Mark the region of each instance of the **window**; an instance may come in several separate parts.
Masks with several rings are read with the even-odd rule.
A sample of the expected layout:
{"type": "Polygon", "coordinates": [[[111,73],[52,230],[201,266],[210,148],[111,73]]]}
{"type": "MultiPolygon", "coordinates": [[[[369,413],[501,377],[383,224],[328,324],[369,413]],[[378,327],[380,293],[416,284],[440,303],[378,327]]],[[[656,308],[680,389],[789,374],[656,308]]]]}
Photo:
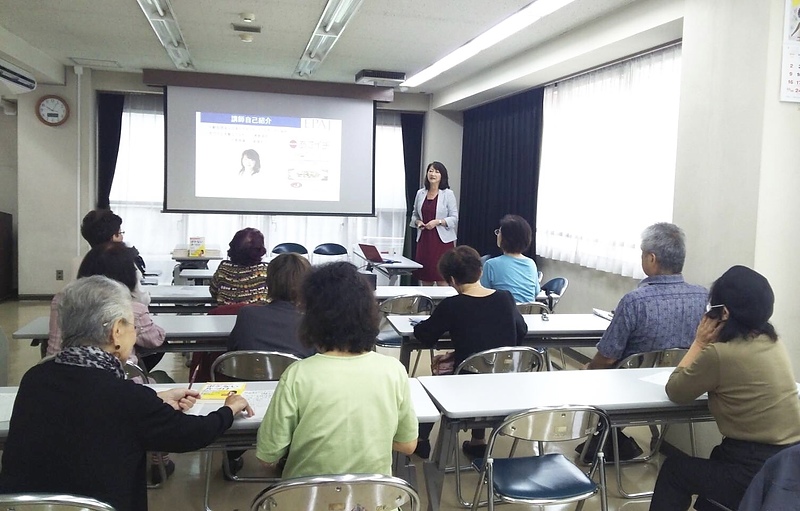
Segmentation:
{"type": "Polygon", "coordinates": [[[390,112],[378,112],[375,148],[376,217],[298,217],[278,215],[170,214],[162,213],[164,185],[164,132],[163,101],[160,96],[128,95],[125,100],[120,147],[110,198],[111,208],[124,219],[125,240],[136,246],[147,262],[169,262],[171,251],[179,244],[187,244],[190,236],[204,236],[208,247],[220,247],[223,257],[234,232],[245,227],[256,227],[264,233],[267,249],[281,242],[296,241],[305,244],[310,251],[319,243],[336,242],[349,248],[366,237],[403,238],[406,230],[406,213],[402,138],[399,114],[390,112]]]}
{"type": "Polygon", "coordinates": [[[537,229],[537,255],[636,278],[644,277],[640,265],[640,236],[645,227],[659,221],[672,221],[680,79],[680,46],[661,50],[548,86],[545,91],[541,170],[538,194],[537,229]]]}

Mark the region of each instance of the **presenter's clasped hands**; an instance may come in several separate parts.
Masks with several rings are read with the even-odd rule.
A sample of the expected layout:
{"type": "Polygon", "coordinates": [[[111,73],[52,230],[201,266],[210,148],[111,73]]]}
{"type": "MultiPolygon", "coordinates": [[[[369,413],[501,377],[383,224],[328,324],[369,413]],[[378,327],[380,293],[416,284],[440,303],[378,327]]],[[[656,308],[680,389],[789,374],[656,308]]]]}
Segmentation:
{"type": "Polygon", "coordinates": [[[426,223],[419,221],[417,223],[417,228],[422,229],[431,230],[441,225],[446,225],[445,221],[438,219],[434,219],[426,223]]]}

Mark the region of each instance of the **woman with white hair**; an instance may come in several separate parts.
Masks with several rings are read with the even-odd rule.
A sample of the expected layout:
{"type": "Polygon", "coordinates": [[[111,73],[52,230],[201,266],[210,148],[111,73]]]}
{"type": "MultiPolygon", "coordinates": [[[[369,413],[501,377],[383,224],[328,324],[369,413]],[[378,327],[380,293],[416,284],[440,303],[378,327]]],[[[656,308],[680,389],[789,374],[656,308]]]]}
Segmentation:
{"type": "Polygon", "coordinates": [[[66,287],[59,305],[59,320],[64,348],[50,361],[34,366],[24,375],[15,401],[0,474],[0,493],[35,492],[67,493],[88,496],[109,503],[118,511],[147,510],[146,477],[146,451],[187,452],[205,447],[232,425],[234,415],[241,412],[253,413],[247,401],[239,395],[229,396],[222,407],[206,416],[185,415],[183,411],[191,407],[199,395],[197,391],[180,388],[157,393],[148,387],[125,380],[123,365],[132,352],[136,337],[130,291],[121,284],[101,275],[78,279],[66,287]]]}

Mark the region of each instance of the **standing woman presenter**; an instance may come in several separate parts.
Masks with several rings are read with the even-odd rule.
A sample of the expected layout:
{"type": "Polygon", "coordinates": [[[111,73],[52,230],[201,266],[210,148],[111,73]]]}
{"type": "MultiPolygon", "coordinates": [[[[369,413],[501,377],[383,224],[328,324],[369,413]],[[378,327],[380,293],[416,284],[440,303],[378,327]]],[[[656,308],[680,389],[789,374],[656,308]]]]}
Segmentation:
{"type": "Polygon", "coordinates": [[[449,285],[440,275],[437,268],[439,258],[448,250],[454,247],[457,235],[458,211],[455,195],[449,186],[447,169],[442,163],[435,161],[428,165],[423,188],[417,191],[411,218],[410,226],[417,229],[417,244],[415,260],[424,266],[413,274],[419,279],[422,285],[431,285],[435,283],[441,286],[449,285]]]}

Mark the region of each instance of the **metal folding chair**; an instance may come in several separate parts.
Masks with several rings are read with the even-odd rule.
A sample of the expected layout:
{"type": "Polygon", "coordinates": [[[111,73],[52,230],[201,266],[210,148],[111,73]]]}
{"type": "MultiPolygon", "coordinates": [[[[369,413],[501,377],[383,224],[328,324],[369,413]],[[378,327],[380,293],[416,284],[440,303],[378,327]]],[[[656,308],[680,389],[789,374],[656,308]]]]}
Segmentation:
{"type": "MultiPolygon", "coordinates": [[[[413,294],[394,297],[384,300],[380,305],[380,310],[384,316],[381,322],[381,330],[376,341],[377,346],[393,348],[400,348],[402,340],[398,334],[392,330],[386,318],[389,315],[430,315],[434,308],[434,302],[430,297],[420,294],[413,294]]],[[[412,377],[415,375],[422,352],[418,350],[417,356],[411,372],[412,377]]],[[[432,359],[434,350],[430,349],[430,355],[432,359]]]]}
{"type": "MultiPolygon", "coordinates": [[[[237,351],[225,353],[215,360],[211,367],[211,381],[278,381],[285,370],[293,363],[302,359],[292,354],[270,351],[251,351],[237,351]]],[[[254,481],[271,482],[278,480],[274,478],[260,477],[245,477],[232,473],[227,455],[227,450],[243,450],[241,445],[233,448],[223,450],[223,473],[228,480],[240,482],[250,482],[254,481]]],[[[207,450],[205,454],[206,470],[206,477],[204,493],[204,506],[206,510],[210,511],[209,500],[211,476],[212,452],[207,450]]]]}
{"type": "Polygon", "coordinates": [[[581,511],[585,500],[599,493],[602,511],[607,511],[607,496],[602,446],[609,428],[609,420],[604,411],[591,406],[565,406],[559,407],[534,409],[508,416],[499,427],[494,430],[489,440],[485,457],[473,461],[473,466],[480,474],[472,505],[473,511],[482,505],[488,505],[489,511],[493,511],[495,498],[505,502],[545,505],[580,501],[576,510],[581,511]],[[588,473],[584,472],[561,453],[545,453],[546,443],[585,439],[590,438],[602,423],[602,437],[598,445],[598,453],[588,473]],[[536,456],[498,458],[495,454],[495,444],[500,436],[506,436],[522,441],[535,442],[539,447],[536,456]],[[481,502],[480,497],[484,484],[487,489],[487,502],[481,502]],[[600,483],[595,483],[592,478],[599,471],[600,483]]]}
{"type": "Polygon", "coordinates": [[[339,475],[308,477],[286,480],[265,489],[256,497],[250,507],[250,511],[301,510],[309,511],[398,509],[405,504],[410,504],[410,511],[419,510],[419,495],[405,480],[378,474],[346,474],[339,475]]]}
{"type": "Polygon", "coordinates": [[[111,505],[92,498],[81,496],[67,494],[49,493],[18,493],[14,494],[0,494],[0,511],[40,511],[44,510],[63,511],[78,510],[101,511],[115,511],[111,505]]]}
{"type": "MultiPolygon", "coordinates": [[[[525,372],[538,372],[546,369],[545,358],[541,352],[531,347],[519,346],[517,347],[500,347],[476,353],[466,358],[456,369],[454,374],[483,374],[525,372]]],[[[465,500],[463,496],[461,477],[460,445],[455,437],[452,443],[454,451],[457,497],[462,506],[469,507],[472,503],[465,500]]],[[[511,451],[516,449],[517,445],[516,440],[511,451]]],[[[453,434],[457,436],[457,431],[453,434]]]]}

